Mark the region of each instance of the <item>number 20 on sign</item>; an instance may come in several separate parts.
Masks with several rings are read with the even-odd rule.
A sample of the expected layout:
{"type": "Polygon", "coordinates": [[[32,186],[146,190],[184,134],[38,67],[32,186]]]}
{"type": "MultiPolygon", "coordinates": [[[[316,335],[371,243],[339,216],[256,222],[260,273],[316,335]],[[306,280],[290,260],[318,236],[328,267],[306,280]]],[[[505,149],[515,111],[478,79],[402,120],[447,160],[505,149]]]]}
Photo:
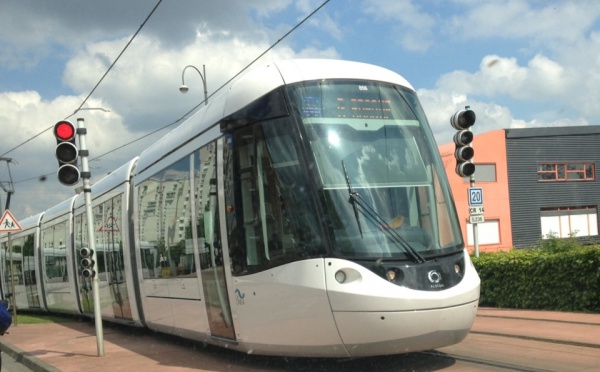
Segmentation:
{"type": "Polygon", "coordinates": [[[471,187],[468,189],[469,205],[472,206],[479,206],[483,205],[483,192],[482,188],[476,187],[471,187]]]}

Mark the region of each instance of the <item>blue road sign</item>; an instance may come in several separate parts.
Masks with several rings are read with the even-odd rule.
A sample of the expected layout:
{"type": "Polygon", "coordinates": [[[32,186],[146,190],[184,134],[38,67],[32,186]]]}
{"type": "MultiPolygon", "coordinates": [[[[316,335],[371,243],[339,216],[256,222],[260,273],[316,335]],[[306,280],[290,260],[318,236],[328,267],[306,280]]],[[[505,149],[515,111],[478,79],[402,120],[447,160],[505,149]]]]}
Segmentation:
{"type": "Polygon", "coordinates": [[[483,193],[482,188],[474,187],[470,187],[468,190],[469,201],[469,205],[472,206],[479,206],[483,205],[483,193]]]}

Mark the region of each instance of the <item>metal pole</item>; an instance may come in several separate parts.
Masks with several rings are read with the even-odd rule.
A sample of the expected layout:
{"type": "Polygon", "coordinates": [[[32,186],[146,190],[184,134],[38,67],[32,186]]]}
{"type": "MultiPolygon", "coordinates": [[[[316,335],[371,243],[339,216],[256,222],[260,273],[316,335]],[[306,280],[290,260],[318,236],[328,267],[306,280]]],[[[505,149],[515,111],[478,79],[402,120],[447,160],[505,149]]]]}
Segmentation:
{"type": "Polygon", "coordinates": [[[185,94],[188,90],[188,88],[185,84],[184,78],[185,72],[188,68],[192,68],[197,71],[201,78],[203,84],[204,94],[204,104],[207,105],[208,96],[207,91],[207,82],[206,78],[205,65],[203,65],[203,72],[199,72],[201,71],[193,65],[188,65],[183,69],[182,74],[182,86],[180,87],[180,91],[185,94]]]}
{"type": "Polygon", "coordinates": [[[87,150],[85,137],[86,131],[83,118],[77,118],[78,125],[77,132],[79,140],[79,145],[82,168],[83,190],[85,198],[85,203],[88,231],[88,240],[89,248],[92,252],[93,268],[94,274],[92,278],[92,286],[95,324],[98,356],[104,356],[103,333],[103,329],[101,313],[99,290],[99,276],[96,249],[95,246],[95,236],[91,196],[91,186],[90,182],[91,174],[89,170],[88,159],[89,151],[87,150]]]}
{"type": "MultiPolygon", "coordinates": [[[[474,253],[475,257],[479,257],[478,233],[478,223],[476,222],[474,223],[473,224],[473,229],[474,249],[474,253]]],[[[474,175],[470,175],[470,187],[475,187],[475,179],[474,175]]]]}
{"type": "Polygon", "coordinates": [[[8,231],[8,238],[9,256],[10,264],[11,286],[11,300],[14,320],[14,324],[17,325],[17,313],[16,298],[14,278],[14,274],[13,253],[13,249],[11,237],[11,233],[8,231]]]}
{"type": "Polygon", "coordinates": [[[207,89],[206,78],[205,65],[203,65],[203,71],[202,78],[204,91],[204,95],[205,99],[204,103],[206,106],[208,102],[207,101],[208,97],[207,96],[207,89]]]}
{"type": "MultiPolygon", "coordinates": [[[[8,241],[9,255],[10,264],[11,284],[11,297],[13,316],[15,325],[18,325],[17,308],[16,296],[14,278],[14,271],[13,250],[12,241],[10,231],[7,234],[8,241]]],[[[3,185],[2,187],[7,193],[7,197],[5,207],[5,211],[8,211],[10,207],[11,196],[14,192],[14,186],[10,169],[10,163],[13,159],[5,158],[1,158],[0,160],[3,160],[7,162],[7,167],[9,175],[10,183],[8,191],[3,185]]]]}

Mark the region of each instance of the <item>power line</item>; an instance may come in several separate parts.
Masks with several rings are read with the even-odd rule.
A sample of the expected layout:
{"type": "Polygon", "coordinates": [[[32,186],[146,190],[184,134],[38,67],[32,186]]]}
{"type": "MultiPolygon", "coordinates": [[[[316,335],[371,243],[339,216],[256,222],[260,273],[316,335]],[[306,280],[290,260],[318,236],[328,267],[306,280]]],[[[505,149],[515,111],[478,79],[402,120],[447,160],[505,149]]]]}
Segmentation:
{"type": "Polygon", "coordinates": [[[184,114],[176,120],[158,129],[128,143],[124,144],[97,157],[91,160],[96,160],[103,156],[125,147],[140,140],[180,122],[181,121],[193,112],[210,98],[212,97],[238,76],[246,70],[262,57],[276,46],[316,13],[331,0],[326,0],[321,5],[308,15],[301,21],[262,53],[227,81],[218,88],[205,99],[184,114]]]}
{"type": "MultiPolygon", "coordinates": [[[[202,105],[207,99],[212,97],[255,63],[267,53],[275,47],[288,36],[297,29],[327,4],[331,0],[325,0],[323,3],[309,14],[291,29],[268,48],[237,73],[208,96],[206,100],[202,101],[184,114],[179,118],[170,123],[127,143],[115,148],[92,159],[89,161],[94,161],[100,158],[130,145],[165,129],[180,122],[202,105]]],[[[132,37],[128,43],[106,72],[79,107],[73,114],[69,115],[65,120],[72,116],[80,110],[88,99],[99,85],[121,56],[160,4],[162,0],[159,1],[137,31],[132,37]]],[[[53,125],[0,156],[1,157],[32,140],[53,127],[53,125]]],[[[43,175],[14,182],[19,183],[33,180],[52,175],[53,173],[43,175]]]]}
{"type": "Polygon", "coordinates": [[[78,109],[74,111],[71,115],[68,116],[65,120],[72,116],[79,111],[98,87],[104,79],[120,58],[142,29],[150,18],[154,13],[163,0],[159,0],[158,2],[143,22],[138,29],[130,39],[120,53],[112,63],[105,73],[100,79],[88,95],[81,104],[78,109]]]}
{"type": "MultiPolygon", "coordinates": [[[[68,119],[82,109],[83,106],[91,96],[101,83],[117,62],[145,25],[149,19],[154,13],[163,0],[159,0],[152,10],[145,19],[136,32],[132,36],[128,42],[97,83],[80,105],[71,115],[67,116],[64,120],[68,119]]],[[[53,124],[51,126],[43,130],[39,133],[18,145],[9,150],[0,156],[0,158],[11,152],[31,141],[47,131],[53,127],[53,124]]]]}

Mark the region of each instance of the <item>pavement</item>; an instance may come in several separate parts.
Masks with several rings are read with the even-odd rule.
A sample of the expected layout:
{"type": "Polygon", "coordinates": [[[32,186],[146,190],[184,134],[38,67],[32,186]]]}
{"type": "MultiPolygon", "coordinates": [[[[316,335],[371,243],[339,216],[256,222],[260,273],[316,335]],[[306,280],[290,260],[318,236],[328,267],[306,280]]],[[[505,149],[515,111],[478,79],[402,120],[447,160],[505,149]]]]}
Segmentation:
{"type": "MultiPolygon", "coordinates": [[[[209,371],[224,370],[258,370],[260,366],[256,361],[252,361],[244,354],[184,340],[171,336],[155,333],[146,329],[140,329],[104,323],[102,348],[105,356],[99,356],[98,340],[93,321],[73,321],[64,323],[30,324],[15,324],[9,329],[9,333],[0,338],[0,349],[19,363],[33,371],[134,371],[138,372],[165,371],[209,371]]],[[[590,314],[484,308],[480,308],[473,328],[474,332],[485,323],[488,331],[493,327],[494,319],[531,319],[524,328],[521,320],[518,331],[528,335],[537,328],[536,320],[544,320],[574,323],[583,330],[577,334],[577,342],[600,346],[600,337],[594,332],[585,332],[585,327],[596,328],[600,323],[600,314],[590,314]]],[[[565,334],[557,330],[557,339],[564,339],[565,334]]],[[[506,330],[506,321],[502,327],[506,330]]]]}

